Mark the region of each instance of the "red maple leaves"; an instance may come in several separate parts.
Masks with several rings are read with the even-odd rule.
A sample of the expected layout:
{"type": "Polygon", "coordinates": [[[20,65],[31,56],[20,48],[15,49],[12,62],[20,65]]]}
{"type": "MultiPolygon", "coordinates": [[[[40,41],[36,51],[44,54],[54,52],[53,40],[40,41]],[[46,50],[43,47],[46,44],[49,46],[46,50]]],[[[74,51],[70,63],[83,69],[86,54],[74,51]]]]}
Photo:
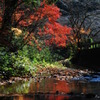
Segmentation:
{"type": "MultiPolygon", "coordinates": [[[[35,23],[39,24],[37,23],[41,22],[38,26],[38,30],[37,35],[38,33],[40,37],[44,35],[47,36],[49,36],[49,38],[45,38],[45,41],[47,45],[50,45],[55,44],[55,45],[64,47],[66,46],[67,36],[68,35],[70,34],[71,28],[66,27],[68,26],[63,26],[59,23],[57,21],[58,17],[59,19],[61,14],[60,11],[60,9],[56,6],[54,4],[50,5],[46,4],[45,0],[43,0],[43,3],[42,1],[40,7],[37,8],[39,9],[34,9],[34,12],[32,12],[28,9],[30,12],[30,13],[27,17],[24,10],[23,11],[21,10],[18,11],[16,10],[12,17],[14,21],[18,22],[18,28],[20,25],[20,27],[24,26],[22,27],[28,27],[28,26],[33,24],[33,23],[37,24],[35,23]]],[[[35,33],[33,32],[28,34],[27,34],[26,38],[29,35],[29,36],[26,40],[28,39],[29,41],[28,43],[32,43],[31,41],[35,41],[37,40],[36,37],[34,39],[34,35],[35,33]],[[32,39],[29,39],[30,38],[32,39]]],[[[2,18],[0,19],[1,21],[2,19],[2,18]]],[[[23,37],[24,38],[25,40],[25,37],[23,37]]]]}
{"type": "Polygon", "coordinates": [[[49,35],[50,38],[45,40],[47,45],[57,44],[55,45],[59,46],[64,47],[66,46],[67,36],[69,33],[70,35],[71,28],[66,27],[68,26],[63,26],[59,23],[56,22],[59,17],[60,19],[61,12],[60,14],[60,9],[53,4],[54,5],[50,5],[44,4],[44,7],[43,8],[39,8],[37,14],[38,12],[38,14],[41,20],[42,19],[46,17],[48,20],[45,24],[42,30],[41,28],[39,33],[38,31],[38,33],[40,36],[45,35],[49,35]]]}
{"type": "Polygon", "coordinates": [[[67,36],[69,33],[70,35],[71,28],[66,27],[68,26],[63,26],[60,24],[56,22],[52,23],[54,24],[48,23],[46,23],[44,27],[44,29],[42,32],[41,29],[39,33],[40,37],[42,35],[49,35],[50,38],[46,40],[46,44],[49,45],[56,44],[58,46],[65,47],[66,46],[67,36]]]}

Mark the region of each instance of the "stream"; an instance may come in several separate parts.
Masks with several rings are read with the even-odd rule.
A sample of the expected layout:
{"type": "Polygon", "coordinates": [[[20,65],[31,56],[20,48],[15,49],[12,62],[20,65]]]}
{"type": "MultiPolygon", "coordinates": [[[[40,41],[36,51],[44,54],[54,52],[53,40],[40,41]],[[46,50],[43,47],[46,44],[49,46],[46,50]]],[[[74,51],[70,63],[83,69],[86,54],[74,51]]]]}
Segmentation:
{"type": "Polygon", "coordinates": [[[26,79],[22,81],[20,81],[9,83],[5,85],[1,85],[0,88],[0,100],[100,100],[100,72],[93,72],[95,73],[88,74],[84,74],[80,76],[76,76],[70,79],[70,80],[63,76],[62,79],[56,79],[58,78],[54,76],[52,77],[49,76],[47,77],[40,78],[39,82],[35,77],[28,79],[26,79]]]}

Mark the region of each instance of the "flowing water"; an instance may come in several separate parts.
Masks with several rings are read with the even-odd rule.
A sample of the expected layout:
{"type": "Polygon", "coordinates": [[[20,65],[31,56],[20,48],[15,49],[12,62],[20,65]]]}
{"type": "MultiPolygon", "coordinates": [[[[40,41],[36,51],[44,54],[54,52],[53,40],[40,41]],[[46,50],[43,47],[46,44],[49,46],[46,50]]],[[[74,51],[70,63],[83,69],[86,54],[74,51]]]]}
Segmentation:
{"type": "Polygon", "coordinates": [[[77,78],[73,78],[73,79],[69,81],[67,80],[57,80],[53,78],[43,78],[39,81],[38,81],[34,78],[30,78],[29,80],[23,81],[19,81],[15,83],[4,85],[0,86],[0,100],[100,100],[100,73],[98,72],[99,73],[95,73],[92,75],[85,75],[82,77],[77,78]]]}

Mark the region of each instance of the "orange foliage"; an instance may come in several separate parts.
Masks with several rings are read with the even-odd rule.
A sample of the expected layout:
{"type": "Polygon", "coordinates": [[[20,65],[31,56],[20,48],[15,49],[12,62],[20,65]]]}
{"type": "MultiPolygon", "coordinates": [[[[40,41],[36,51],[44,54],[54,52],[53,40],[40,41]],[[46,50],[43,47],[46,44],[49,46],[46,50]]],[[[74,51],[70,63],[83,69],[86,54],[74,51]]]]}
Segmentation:
{"type": "MultiPolygon", "coordinates": [[[[60,9],[53,4],[54,5],[48,5],[44,3],[44,7],[41,7],[40,5],[40,7],[33,16],[35,16],[31,19],[38,20],[40,20],[44,18],[48,18],[49,22],[51,22],[51,23],[56,21],[60,16],[60,9]]],[[[32,17],[32,15],[30,16],[32,17]]]]}
{"type": "MultiPolygon", "coordinates": [[[[66,27],[68,26],[63,26],[56,22],[59,17],[60,19],[61,12],[60,14],[60,9],[56,6],[54,4],[50,5],[46,4],[45,0],[43,0],[43,1],[38,9],[34,9],[34,13],[30,12],[31,14],[27,16],[25,13],[26,9],[22,11],[23,10],[18,10],[18,9],[16,10],[12,17],[14,19],[12,19],[13,21],[11,22],[19,22],[19,23],[18,27],[22,26],[24,27],[28,27],[28,26],[33,24],[33,23],[37,24],[36,23],[38,24],[41,20],[43,24],[44,23],[42,27],[43,28],[39,28],[41,27],[41,24],[37,27],[39,31],[38,32],[39,35],[41,36],[45,35],[49,35],[50,37],[49,39],[45,39],[46,44],[48,45],[55,44],[55,45],[64,47],[66,46],[67,36],[69,33],[70,35],[71,28],[66,27]],[[45,20],[47,21],[44,21],[45,20]]],[[[37,40],[38,39],[34,38],[34,34],[35,34],[33,31],[32,33],[27,33],[26,35],[24,38],[25,41],[29,41],[28,44],[32,45],[32,41],[35,41],[36,44],[38,44],[37,40]],[[27,38],[26,38],[27,36],[29,37],[27,38]],[[27,34],[31,34],[29,35],[27,34]]],[[[40,46],[36,46],[39,48],[40,51],[42,49],[38,47],[40,46]]],[[[1,16],[0,18],[0,22],[2,20],[1,16]]],[[[28,10],[30,11],[29,8],[28,10]]]]}
{"type": "Polygon", "coordinates": [[[54,24],[48,23],[47,22],[45,26],[44,27],[44,31],[40,31],[39,34],[40,35],[45,35],[43,34],[48,35],[49,33],[49,37],[50,36],[52,37],[48,40],[46,40],[46,44],[48,45],[55,44],[58,46],[65,47],[66,45],[67,35],[70,34],[71,28],[66,27],[68,26],[63,26],[56,22],[52,23],[54,24]]]}
{"type": "Polygon", "coordinates": [[[73,44],[77,44],[78,42],[82,42],[86,39],[82,38],[87,35],[88,36],[90,34],[91,30],[89,27],[87,30],[83,28],[77,29],[79,28],[72,29],[77,32],[74,33],[74,32],[70,35],[68,37],[69,41],[73,44]],[[78,34],[77,35],[77,33],[78,33],[78,34]]]}
{"type": "Polygon", "coordinates": [[[80,31],[81,34],[89,34],[91,30],[90,29],[86,30],[83,28],[81,28],[80,31]]]}
{"type": "MultiPolygon", "coordinates": [[[[63,26],[60,24],[56,22],[59,17],[60,19],[61,12],[60,14],[60,9],[56,6],[54,4],[52,5],[47,5],[44,1],[40,4],[42,5],[37,9],[36,9],[34,13],[30,15],[27,19],[23,20],[22,19],[19,23],[19,25],[24,26],[28,26],[30,25],[34,22],[38,22],[42,20],[47,19],[47,23],[45,23],[43,29],[40,28],[38,33],[40,36],[44,35],[48,35],[52,38],[47,39],[49,40],[46,39],[45,41],[47,45],[56,44],[58,46],[66,47],[67,35],[70,34],[71,28],[66,27],[68,26],[63,26]]],[[[16,14],[16,19],[19,20],[23,13],[19,13],[21,14],[16,14]]],[[[30,41],[29,43],[31,43],[30,41]]]]}

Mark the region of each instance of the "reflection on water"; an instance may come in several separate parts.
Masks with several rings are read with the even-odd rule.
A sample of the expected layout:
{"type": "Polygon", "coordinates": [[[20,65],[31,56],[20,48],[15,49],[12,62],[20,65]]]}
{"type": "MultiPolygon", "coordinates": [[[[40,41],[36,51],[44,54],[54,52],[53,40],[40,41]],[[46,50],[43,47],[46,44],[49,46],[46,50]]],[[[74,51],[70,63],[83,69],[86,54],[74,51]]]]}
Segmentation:
{"type": "Polygon", "coordinates": [[[47,79],[42,79],[40,82],[36,81],[38,82],[33,82],[35,81],[31,79],[30,81],[24,82],[19,82],[17,83],[4,86],[0,86],[0,94],[14,94],[12,93],[16,94],[20,94],[25,93],[23,94],[30,93],[56,93],[57,91],[61,92],[66,93],[70,92],[69,85],[67,82],[68,81],[63,81],[57,80],[50,78],[45,78],[47,79]]]}
{"type": "Polygon", "coordinates": [[[66,81],[59,81],[54,79],[48,78],[46,79],[44,79],[40,82],[35,82],[37,83],[31,82],[34,83],[30,85],[30,92],[35,93],[39,92],[42,93],[56,93],[57,91],[67,93],[69,92],[69,87],[66,81]]]}
{"type": "Polygon", "coordinates": [[[6,85],[0,86],[0,94],[15,94],[19,93],[17,94],[28,93],[29,92],[29,88],[31,83],[31,81],[29,81],[23,82],[25,81],[21,82],[22,81],[15,83],[6,85]]]}
{"type": "MultiPolygon", "coordinates": [[[[36,81],[36,82],[32,79],[31,79],[28,81],[23,82],[19,82],[11,84],[4,86],[0,86],[0,100],[86,100],[86,98],[81,94],[87,94],[91,93],[96,95],[100,95],[100,82],[92,82],[78,81],[76,80],[68,82],[69,81],[61,80],[56,80],[52,78],[45,78],[40,81],[41,82],[36,81]],[[82,96],[79,96],[80,95],[82,96]]],[[[89,100],[95,100],[95,99],[88,99],[89,100]]],[[[99,100],[100,98],[98,99],[96,99],[96,100],[99,100]]]]}
{"type": "Polygon", "coordinates": [[[0,100],[68,100],[68,96],[62,95],[32,95],[34,96],[30,95],[32,96],[16,96],[12,97],[14,96],[10,97],[1,97],[0,100]]]}

